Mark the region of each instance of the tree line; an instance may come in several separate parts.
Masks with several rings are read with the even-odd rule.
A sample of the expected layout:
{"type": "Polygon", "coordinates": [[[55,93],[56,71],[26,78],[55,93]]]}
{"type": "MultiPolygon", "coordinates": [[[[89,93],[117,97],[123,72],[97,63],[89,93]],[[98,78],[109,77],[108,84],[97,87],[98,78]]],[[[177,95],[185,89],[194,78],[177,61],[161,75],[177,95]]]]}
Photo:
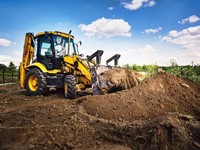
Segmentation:
{"type": "MultiPolygon", "coordinates": [[[[200,65],[195,65],[179,66],[176,61],[177,60],[171,59],[169,64],[171,65],[167,66],[149,65],[139,65],[135,64],[131,65],[127,64],[123,65],[123,67],[129,69],[134,70],[140,72],[145,72],[145,77],[151,76],[152,75],[162,70],[163,71],[172,73],[176,75],[185,77],[194,81],[200,83],[200,65]]],[[[13,76],[17,77],[19,72],[18,68],[16,67],[12,61],[7,65],[7,66],[3,64],[0,64],[0,76],[1,78],[5,76],[6,77],[13,77],[13,76]]]]}
{"type": "Polygon", "coordinates": [[[7,65],[1,64],[0,65],[0,72],[1,74],[5,73],[6,75],[17,74],[18,73],[18,69],[17,68],[12,61],[8,64],[10,65],[5,66],[7,65]]]}
{"type": "Polygon", "coordinates": [[[187,78],[196,82],[200,83],[200,65],[193,65],[179,66],[174,59],[171,59],[170,61],[170,65],[168,66],[149,65],[136,65],[138,64],[131,65],[127,64],[123,65],[123,67],[129,69],[134,70],[140,72],[145,72],[145,77],[151,76],[159,71],[169,72],[174,74],[180,76],[187,78]]]}
{"type": "Polygon", "coordinates": [[[19,72],[17,68],[12,61],[11,63],[10,61],[9,65],[0,64],[0,84],[11,83],[17,82],[19,79],[19,72]]]}

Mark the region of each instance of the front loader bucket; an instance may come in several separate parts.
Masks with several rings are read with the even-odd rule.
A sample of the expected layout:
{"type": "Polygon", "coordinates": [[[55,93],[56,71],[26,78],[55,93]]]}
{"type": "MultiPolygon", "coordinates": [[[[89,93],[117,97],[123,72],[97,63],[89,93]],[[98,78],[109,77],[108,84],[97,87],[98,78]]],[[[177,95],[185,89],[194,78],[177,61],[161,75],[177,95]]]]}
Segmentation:
{"type": "Polygon", "coordinates": [[[94,65],[99,65],[101,62],[101,57],[103,54],[103,50],[97,50],[96,52],[91,55],[87,57],[87,60],[90,62],[92,62],[93,59],[96,58],[96,64],[94,65]]]}
{"type": "Polygon", "coordinates": [[[120,54],[116,54],[110,58],[106,61],[106,65],[108,66],[108,62],[109,63],[114,60],[114,67],[117,67],[118,66],[118,62],[121,55],[120,54]]]}
{"type": "Polygon", "coordinates": [[[101,78],[101,74],[106,71],[111,70],[118,67],[118,62],[121,55],[120,54],[116,54],[110,58],[106,61],[106,66],[104,66],[100,65],[101,61],[101,58],[103,54],[103,50],[98,50],[90,56],[87,57],[88,64],[90,68],[91,77],[92,85],[92,90],[94,95],[98,95],[107,93],[111,93],[108,91],[112,91],[113,87],[115,90],[115,85],[112,84],[109,80],[103,79],[101,78]],[[112,61],[114,61],[114,66],[107,65],[112,61]],[[96,63],[93,63],[93,62],[96,57],[96,63]],[[92,67],[90,64],[91,62],[93,65],[92,67]]]}

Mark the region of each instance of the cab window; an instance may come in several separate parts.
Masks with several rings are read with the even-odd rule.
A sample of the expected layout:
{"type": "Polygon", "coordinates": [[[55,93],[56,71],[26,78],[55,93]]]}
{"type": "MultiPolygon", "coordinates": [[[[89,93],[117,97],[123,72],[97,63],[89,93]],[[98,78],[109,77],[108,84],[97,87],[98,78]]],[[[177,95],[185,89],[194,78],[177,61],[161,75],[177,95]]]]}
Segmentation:
{"type": "Polygon", "coordinates": [[[40,55],[43,56],[53,56],[53,52],[52,52],[50,40],[47,38],[46,38],[42,40],[41,44],[41,48],[40,55]]]}
{"type": "MultiPolygon", "coordinates": [[[[54,35],[51,37],[53,37],[55,52],[56,57],[64,56],[67,55],[68,51],[68,38],[63,37],[58,35],[54,35]]],[[[76,53],[75,47],[74,46],[73,39],[71,39],[70,42],[70,50],[69,55],[72,55],[76,53]]]]}

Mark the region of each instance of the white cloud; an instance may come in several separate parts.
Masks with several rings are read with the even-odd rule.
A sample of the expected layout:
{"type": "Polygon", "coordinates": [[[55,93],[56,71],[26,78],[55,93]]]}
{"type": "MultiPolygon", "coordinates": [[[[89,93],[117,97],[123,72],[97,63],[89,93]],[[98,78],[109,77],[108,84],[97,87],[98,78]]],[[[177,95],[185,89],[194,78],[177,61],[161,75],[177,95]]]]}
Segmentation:
{"type": "Polygon", "coordinates": [[[78,27],[84,32],[86,36],[90,37],[95,36],[100,37],[98,38],[104,37],[111,38],[109,37],[120,36],[131,37],[131,31],[130,33],[131,28],[131,24],[130,26],[128,22],[127,22],[122,19],[107,19],[103,17],[104,18],[98,19],[94,21],[90,24],[86,25],[87,24],[80,24],[78,27]]]}
{"type": "Polygon", "coordinates": [[[130,52],[126,56],[125,58],[127,63],[130,64],[137,64],[141,65],[146,64],[155,64],[155,62],[157,59],[157,52],[156,54],[157,50],[151,45],[148,44],[143,47],[143,45],[140,49],[139,47],[130,51],[127,52],[130,52]],[[130,56],[131,56],[132,56],[131,58],[130,56]],[[129,56],[130,58],[129,60],[129,56]]]}
{"type": "Polygon", "coordinates": [[[141,53],[150,54],[155,54],[156,50],[154,47],[148,44],[146,46],[138,51],[141,53]]]}
{"type": "Polygon", "coordinates": [[[114,11],[114,7],[108,7],[108,10],[112,11],[113,9],[114,11]]]}
{"type": "Polygon", "coordinates": [[[184,49],[183,54],[184,56],[184,53],[187,53],[187,55],[192,55],[196,57],[196,56],[200,57],[200,50],[199,52],[200,46],[200,24],[199,26],[191,27],[188,28],[181,31],[178,31],[174,30],[170,31],[167,35],[161,38],[161,41],[164,41],[172,43],[178,45],[182,46],[184,49]]]}
{"type": "Polygon", "coordinates": [[[8,61],[9,63],[11,59],[12,61],[12,57],[4,55],[0,55],[0,64],[8,64],[8,61]]]}
{"type": "Polygon", "coordinates": [[[122,3],[122,4],[126,9],[131,10],[136,10],[142,7],[151,7],[155,5],[156,4],[154,0],[132,0],[131,2],[127,3],[122,3]]]}
{"type": "Polygon", "coordinates": [[[19,57],[15,57],[4,55],[0,55],[0,64],[3,64],[8,65],[11,61],[18,67],[21,60],[21,58],[19,57]]]}
{"type": "Polygon", "coordinates": [[[14,51],[13,53],[14,55],[22,57],[22,51],[14,51]]]}
{"type": "Polygon", "coordinates": [[[156,33],[162,30],[162,27],[158,27],[160,28],[151,29],[153,28],[146,29],[141,33],[156,33]]]}
{"type": "Polygon", "coordinates": [[[7,47],[11,45],[12,43],[12,42],[6,39],[2,38],[0,38],[0,46],[6,46],[7,47]]]}
{"type": "Polygon", "coordinates": [[[149,2],[148,2],[146,6],[149,7],[151,7],[155,5],[156,4],[154,0],[153,0],[149,2]]]}
{"type": "Polygon", "coordinates": [[[189,17],[181,20],[182,21],[178,21],[179,24],[192,23],[194,23],[200,20],[200,18],[198,16],[194,15],[193,15],[189,17]]]}

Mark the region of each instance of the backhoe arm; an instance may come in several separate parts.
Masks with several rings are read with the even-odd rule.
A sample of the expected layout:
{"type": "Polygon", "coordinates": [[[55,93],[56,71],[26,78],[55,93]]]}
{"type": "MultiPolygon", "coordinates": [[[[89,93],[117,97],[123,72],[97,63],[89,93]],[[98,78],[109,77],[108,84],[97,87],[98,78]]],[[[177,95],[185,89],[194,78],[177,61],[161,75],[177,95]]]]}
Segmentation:
{"type": "Polygon", "coordinates": [[[25,37],[24,46],[22,61],[20,64],[20,84],[21,88],[24,88],[25,76],[25,70],[28,65],[29,65],[33,58],[34,54],[34,37],[33,33],[27,33],[25,37]]]}

